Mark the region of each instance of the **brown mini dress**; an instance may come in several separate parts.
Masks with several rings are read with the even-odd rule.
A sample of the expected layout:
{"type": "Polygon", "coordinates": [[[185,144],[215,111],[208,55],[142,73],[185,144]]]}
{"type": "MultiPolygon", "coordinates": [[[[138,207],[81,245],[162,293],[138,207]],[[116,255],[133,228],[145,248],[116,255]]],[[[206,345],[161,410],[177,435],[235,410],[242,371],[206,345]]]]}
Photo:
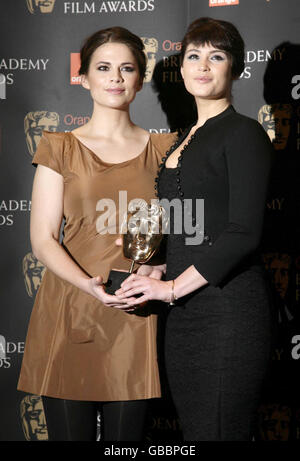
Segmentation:
{"type": "MultiPolygon", "coordinates": [[[[60,278],[47,268],[36,296],[27,334],[25,349],[18,385],[19,390],[39,395],[75,400],[104,401],[120,401],[155,398],[161,396],[156,347],[156,315],[135,315],[104,306],[99,300],[60,278]]],[[[122,248],[116,246],[115,241],[118,236],[120,191],[127,193],[127,203],[134,198],[142,198],[148,202],[155,197],[154,180],[162,157],[176,138],[175,134],[151,134],[148,142],[141,154],[130,160],[115,164],[104,162],[70,132],[50,132],[44,131],[32,163],[47,166],[64,177],[64,216],[65,220],[63,246],[80,267],[93,277],[101,274],[105,282],[111,269],[129,270],[130,262],[122,255],[122,248]],[[111,199],[116,205],[116,215],[117,233],[103,232],[99,218],[103,214],[102,199],[111,199]]]]}

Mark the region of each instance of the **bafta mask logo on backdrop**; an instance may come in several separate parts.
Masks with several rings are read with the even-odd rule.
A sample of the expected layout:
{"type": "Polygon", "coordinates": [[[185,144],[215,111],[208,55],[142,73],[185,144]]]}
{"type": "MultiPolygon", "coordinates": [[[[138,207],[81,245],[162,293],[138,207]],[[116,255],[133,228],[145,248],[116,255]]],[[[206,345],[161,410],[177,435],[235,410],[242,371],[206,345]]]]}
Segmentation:
{"type": "Polygon", "coordinates": [[[37,12],[44,13],[52,13],[55,3],[56,0],[26,0],[27,6],[30,13],[33,14],[37,12]]]}
{"type": "Polygon", "coordinates": [[[273,403],[271,404],[265,404],[261,405],[258,411],[259,421],[259,436],[262,441],[288,441],[290,436],[291,422],[292,416],[290,407],[277,403],[273,403]]]}
{"type": "Polygon", "coordinates": [[[284,299],[287,293],[289,282],[289,274],[291,263],[291,258],[289,254],[283,253],[273,252],[275,253],[268,253],[263,255],[263,259],[266,270],[270,273],[271,281],[276,291],[279,295],[281,299],[284,299]]]}
{"type": "Polygon", "coordinates": [[[44,130],[53,132],[57,131],[59,123],[59,116],[56,112],[42,111],[38,111],[34,112],[30,112],[25,116],[24,121],[24,129],[26,137],[27,146],[28,146],[29,153],[33,156],[36,150],[38,144],[41,138],[43,129],[44,130]]]}
{"type": "Polygon", "coordinates": [[[23,272],[25,285],[27,293],[30,297],[34,297],[41,283],[44,274],[46,269],[44,265],[31,253],[26,254],[23,260],[23,272]]]}
{"type": "Polygon", "coordinates": [[[270,282],[274,289],[274,294],[273,301],[277,309],[279,323],[286,324],[295,318],[297,308],[291,300],[291,288],[290,284],[292,260],[290,254],[275,252],[270,253],[263,254],[263,261],[267,272],[270,278],[270,282]]]}
{"type": "Polygon", "coordinates": [[[156,54],[158,50],[158,42],[156,38],[141,37],[142,40],[144,44],[145,49],[144,50],[147,57],[147,64],[145,76],[144,80],[145,82],[149,82],[151,81],[156,62],[156,54]]]}
{"type": "Polygon", "coordinates": [[[258,120],[262,125],[267,133],[273,145],[276,150],[281,150],[285,149],[289,137],[290,131],[292,112],[292,108],[290,104],[277,103],[279,104],[265,105],[261,107],[258,113],[258,120]]]}
{"type": "Polygon", "coordinates": [[[209,0],[209,7],[227,6],[235,5],[239,5],[239,0],[209,0]]]}
{"type": "Polygon", "coordinates": [[[22,400],[20,404],[20,414],[23,431],[25,437],[27,441],[48,441],[48,433],[47,429],[46,422],[42,400],[40,396],[30,395],[26,395],[22,400]]]}

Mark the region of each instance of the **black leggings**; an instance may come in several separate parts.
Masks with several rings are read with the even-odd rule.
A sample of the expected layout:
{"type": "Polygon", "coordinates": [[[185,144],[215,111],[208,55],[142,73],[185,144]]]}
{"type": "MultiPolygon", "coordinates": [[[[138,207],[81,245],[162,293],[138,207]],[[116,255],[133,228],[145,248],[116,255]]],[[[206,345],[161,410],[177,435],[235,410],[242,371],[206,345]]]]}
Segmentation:
{"type": "Polygon", "coordinates": [[[142,440],[147,407],[147,400],[111,402],[96,402],[67,400],[48,397],[43,396],[42,398],[47,425],[49,441],[96,441],[97,427],[97,412],[101,413],[101,441],[137,441],[142,440]]]}

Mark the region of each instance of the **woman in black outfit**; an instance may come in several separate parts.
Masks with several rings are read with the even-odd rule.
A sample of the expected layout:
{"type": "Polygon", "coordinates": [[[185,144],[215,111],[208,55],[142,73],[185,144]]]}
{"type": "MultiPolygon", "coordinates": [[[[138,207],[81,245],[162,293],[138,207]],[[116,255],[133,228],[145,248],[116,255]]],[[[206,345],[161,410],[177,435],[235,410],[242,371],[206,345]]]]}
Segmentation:
{"type": "MultiPolygon", "coordinates": [[[[195,238],[202,237],[202,243],[189,241],[186,226],[180,235],[172,230],[168,236],[166,275],[166,282],[132,274],[116,293],[127,297],[144,293],[137,301],[131,302],[133,306],[150,299],[157,299],[174,304],[168,315],[165,346],[167,371],[171,390],[181,423],[185,440],[216,441],[247,441],[251,439],[256,410],[269,359],[271,332],[271,320],[268,295],[258,253],[264,215],[272,148],[268,137],[258,122],[236,112],[230,103],[232,82],[242,73],[244,66],[244,43],[239,33],[231,23],[202,17],[191,24],[182,42],[182,74],[186,88],[195,98],[198,114],[198,121],[186,131],[166,155],[158,176],[158,194],[160,199],[180,199],[186,206],[192,199],[193,207],[191,215],[195,238]],[[204,235],[201,235],[201,224],[196,208],[196,199],[204,199],[204,235]]],[[[173,213],[172,225],[179,216],[173,213]]]]}

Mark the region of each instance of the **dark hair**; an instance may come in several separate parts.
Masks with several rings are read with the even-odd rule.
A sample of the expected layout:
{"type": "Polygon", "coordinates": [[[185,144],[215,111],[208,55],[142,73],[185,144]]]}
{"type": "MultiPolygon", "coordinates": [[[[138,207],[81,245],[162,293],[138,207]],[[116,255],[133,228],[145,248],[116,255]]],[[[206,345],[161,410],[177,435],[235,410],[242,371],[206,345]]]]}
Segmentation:
{"type": "Polygon", "coordinates": [[[229,22],[206,17],[204,17],[196,20],[191,23],[182,41],[181,56],[181,64],[182,64],[186,50],[189,44],[201,45],[210,44],[215,47],[228,53],[232,59],[232,77],[236,78],[240,76],[244,69],[244,42],[240,34],[234,25],[229,22]]]}
{"type": "Polygon", "coordinates": [[[136,59],[141,80],[144,79],[146,68],[146,57],[144,51],[144,46],[143,42],[139,37],[123,27],[112,27],[106,29],[100,30],[95,33],[86,39],[80,51],[81,65],[79,72],[79,75],[83,75],[88,73],[91,58],[95,50],[100,46],[107,43],[121,43],[126,45],[131,51],[136,59]]]}

